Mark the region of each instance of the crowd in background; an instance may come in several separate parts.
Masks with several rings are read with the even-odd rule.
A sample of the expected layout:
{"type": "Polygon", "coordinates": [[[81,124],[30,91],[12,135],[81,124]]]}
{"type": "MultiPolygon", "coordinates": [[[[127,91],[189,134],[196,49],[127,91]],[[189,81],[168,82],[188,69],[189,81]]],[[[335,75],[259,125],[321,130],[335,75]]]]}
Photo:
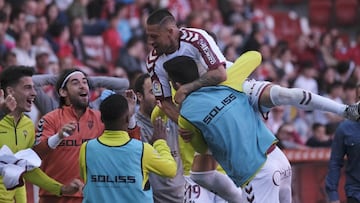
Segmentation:
{"type": "MultiPolygon", "coordinates": [[[[174,14],[180,26],[201,28],[213,34],[219,46],[228,60],[233,61],[243,53],[249,50],[256,50],[261,52],[263,59],[261,64],[252,76],[259,80],[268,80],[286,87],[298,87],[330,98],[340,103],[351,104],[356,103],[355,89],[360,77],[360,33],[351,36],[337,28],[319,29],[308,24],[308,27],[302,27],[304,32],[299,32],[295,40],[283,39],[275,34],[276,25],[269,9],[259,5],[256,0],[97,0],[0,0],[0,70],[12,65],[34,66],[37,74],[56,74],[67,68],[78,67],[89,75],[102,75],[129,78],[131,89],[136,76],[146,72],[145,61],[149,48],[145,41],[144,22],[149,13],[158,8],[166,7],[174,14]]],[[[281,141],[281,147],[297,149],[322,146],[329,147],[336,126],[343,119],[333,114],[316,111],[302,111],[287,107],[277,107],[272,110],[266,123],[281,141]]]]}

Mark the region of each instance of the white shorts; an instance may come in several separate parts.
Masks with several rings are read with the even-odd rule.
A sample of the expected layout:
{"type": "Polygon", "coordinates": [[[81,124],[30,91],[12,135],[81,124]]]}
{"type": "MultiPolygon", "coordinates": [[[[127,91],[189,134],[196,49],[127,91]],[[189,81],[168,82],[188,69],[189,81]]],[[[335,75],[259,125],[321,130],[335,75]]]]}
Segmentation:
{"type": "Polygon", "coordinates": [[[184,203],[227,203],[226,201],[217,195],[195,183],[190,177],[186,176],[185,177],[185,184],[184,203]]]}
{"type": "Polygon", "coordinates": [[[253,203],[255,202],[260,203],[264,202],[279,203],[288,203],[292,202],[291,189],[291,181],[292,171],[291,166],[288,160],[282,151],[277,147],[270,153],[263,167],[249,183],[243,189],[243,199],[245,203],[253,203]]]}

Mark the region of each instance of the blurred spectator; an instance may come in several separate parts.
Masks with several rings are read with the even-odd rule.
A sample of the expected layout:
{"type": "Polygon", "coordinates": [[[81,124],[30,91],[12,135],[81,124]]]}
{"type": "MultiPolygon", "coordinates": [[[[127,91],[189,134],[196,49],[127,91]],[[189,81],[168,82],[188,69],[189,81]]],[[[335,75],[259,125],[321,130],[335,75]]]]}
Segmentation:
{"type": "Polygon", "coordinates": [[[323,59],[327,68],[336,66],[338,62],[336,58],[334,56],[334,41],[331,33],[325,32],[327,33],[323,33],[320,40],[320,46],[319,48],[323,59]]]}
{"type": "Polygon", "coordinates": [[[129,19],[128,18],[129,12],[129,8],[127,5],[120,3],[119,2],[116,6],[116,12],[118,16],[119,19],[117,27],[117,30],[120,38],[123,43],[126,44],[130,39],[133,35],[132,30],[129,19]]]}
{"type": "Polygon", "coordinates": [[[354,43],[356,43],[354,47],[350,49],[351,60],[353,60],[357,66],[360,66],[360,30],[358,30],[355,37],[356,42],[354,43]]]}
{"type": "Polygon", "coordinates": [[[102,34],[102,35],[104,42],[105,45],[110,48],[111,56],[111,62],[113,63],[117,61],[119,56],[120,50],[124,45],[120,36],[121,36],[121,33],[118,33],[117,28],[119,21],[120,20],[118,15],[116,14],[111,14],[108,19],[109,21],[109,26],[102,34]]]}
{"type": "Polygon", "coordinates": [[[280,126],[276,134],[276,136],[279,140],[278,146],[282,149],[307,149],[307,148],[301,140],[299,135],[295,129],[294,125],[291,123],[284,123],[284,124],[280,126]]]}
{"type": "MultiPolygon", "coordinates": [[[[293,54],[291,50],[286,43],[279,42],[274,52],[274,57],[273,61],[279,77],[279,79],[283,79],[289,81],[289,82],[295,80],[295,79],[297,75],[296,69],[293,62],[293,54]]],[[[316,93],[318,92],[313,92],[316,93]]]]}
{"type": "Polygon", "coordinates": [[[346,61],[350,60],[350,54],[349,47],[345,42],[343,38],[339,36],[337,36],[334,41],[335,46],[334,57],[339,61],[346,61]]]}
{"type": "Polygon", "coordinates": [[[89,1],[90,0],[73,0],[72,4],[70,5],[66,11],[66,13],[69,19],[71,20],[75,18],[81,18],[84,22],[88,22],[88,18],[86,6],[88,5],[89,1]]]}
{"type": "MultiPolygon", "coordinates": [[[[90,68],[95,72],[98,73],[107,73],[108,69],[111,67],[107,67],[106,59],[104,57],[97,57],[96,54],[90,55],[91,51],[90,52],[89,47],[85,47],[83,28],[83,21],[80,17],[76,17],[71,20],[70,29],[70,39],[69,39],[72,46],[72,55],[75,59],[75,62],[78,61],[90,68]]],[[[99,52],[106,52],[102,50],[104,50],[103,44],[100,45],[103,47],[98,47],[96,48],[100,48],[99,52]]],[[[95,51],[95,45],[90,45],[95,51]]],[[[95,39],[89,39],[89,41],[91,41],[95,42],[95,39]]],[[[97,35],[93,37],[97,38],[97,35]]],[[[102,56],[105,54],[101,54],[102,56]]]]}
{"type": "Polygon", "coordinates": [[[293,48],[292,48],[294,56],[295,56],[295,61],[299,64],[301,64],[307,61],[311,61],[314,67],[318,70],[320,70],[319,59],[318,57],[320,52],[316,47],[317,45],[315,39],[315,37],[312,33],[308,36],[303,34],[299,36],[295,47],[293,48]]]}
{"type": "MultiPolygon", "coordinates": [[[[68,19],[66,15],[63,11],[60,10],[60,6],[59,8],[56,3],[53,2],[47,5],[45,15],[47,19],[48,24],[51,25],[55,23],[66,24],[68,23],[68,19]]],[[[64,3],[67,0],[63,0],[64,3]]]]}
{"type": "Polygon", "coordinates": [[[34,66],[35,66],[36,61],[35,58],[36,52],[35,48],[32,44],[30,33],[26,31],[21,31],[23,32],[19,33],[18,37],[16,40],[16,47],[11,50],[16,56],[17,61],[17,65],[34,66]]]}
{"type": "MultiPolygon", "coordinates": [[[[324,96],[329,98],[334,101],[335,101],[338,103],[343,103],[342,99],[341,97],[344,91],[343,90],[343,83],[339,82],[340,81],[335,81],[335,82],[329,85],[327,89],[327,94],[324,95],[324,96]]],[[[316,111],[316,117],[314,121],[325,125],[329,123],[338,123],[342,121],[344,119],[343,118],[337,115],[322,111],[316,111]]]]}
{"type": "MultiPolygon", "coordinates": [[[[15,42],[6,32],[8,25],[8,19],[6,13],[1,10],[0,11],[0,61],[6,60],[5,59],[6,53],[14,47],[15,47],[15,42]]],[[[1,61],[0,66],[3,66],[3,64],[1,61]]]]}
{"type": "Polygon", "coordinates": [[[36,17],[37,11],[38,2],[34,0],[25,0],[23,4],[20,6],[22,6],[22,10],[23,10],[27,18],[29,16],[36,17]]]}
{"type": "Polygon", "coordinates": [[[343,103],[348,104],[353,104],[357,102],[358,98],[356,98],[356,83],[352,82],[346,82],[343,87],[343,94],[341,95],[342,97],[343,103]]]}
{"type": "Polygon", "coordinates": [[[315,94],[318,94],[318,84],[316,79],[315,79],[317,76],[317,72],[315,68],[313,63],[310,61],[306,61],[302,63],[299,69],[300,69],[300,73],[295,80],[293,85],[295,88],[299,88],[307,90],[315,94]]]}
{"type": "Polygon", "coordinates": [[[10,16],[10,22],[9,26],[7,30],[7,34],[8,34],[15,39],[17,39],[19,36],[21,32],[25,30],[25,25],[26,21],[25,17],[26,17],[24,12],[19,9],[15,9],[17,10],[12,10],[10,16]]]}
{"type": "Polygon", "coordinates": [[[136,37],[132,37],[127,43],[125,48],[121,49],[121,50],[118,61],[117,61],[116,65],[122,67],[126,71],[129,78],[133,78],[133,75],[138,73],[139,72],[146,72],[145,66],[144,62],[146,57],[145,48],[144,42],[140,38],[136,37]]]}
{"type": "Polygon", "coordinates": [[[236,50],[236,46],[234,44],[230,44],[226,46],[225,45],[224,51],[224,55],[227,60],[234,62],[239,56],[239,55],[236,50]]]}
{"type": "Polygon", "coordinates": [[[314,123],[312,126],[312,131],[313,135],[306,141],[306,145],[310,147],[331,147],[332,141],[331,137],[330,136],[326,134],[326,126],[322,124],[318,123],[314,123]]]}
{"type": "Polygon", "coordinates": [[[319,88],[319,94],[322,95],[326,94],[327,92],[327,88],[332,84],[338,80],[339,80],[339,77],[335,68],[331,67],[327,67],[321,74],[319,74],[318,84],[319,88]]]}
{"type": "Polygon", "coordinates": [[[266,120],[266,124],[269,129],[270,129],[275,135],[277,131],[278,132],[279,127],[285,123],[285,116],[284,112],[286,107],[284,106],[276,106],[272,108],[268,118],[268,120],[266,120]]]}
{"type": "Polygon", "coordinates": [[[47,49],[39,47],[36,51],[36,58],[35,73],[38,74],[47,74],[51,72],[48,69],[50,64],[49,61],[49,53],[47,49]]]}
{"type": "Polygon", "coordinates": [[[25,30],[29,32],[32,38],[37,34],[37,26],[36,28],[37,19],[36,17],[31,15],[27,15],[25,18],[25,30]]]}
{"type": "Polygon", "coordinates": [[[339,61],[339,62],[336,67],[336,70],[339,75],[339,80],[344,83],[349,81],[356,82],[357,82],[357,77],[353,78],[354,76],[354,74],[353,74],[356,68],[354,63],[351,61],[347,60],[345,61],[339,61]],[[352,81],[353,80],[355,81],[352,81]]]}

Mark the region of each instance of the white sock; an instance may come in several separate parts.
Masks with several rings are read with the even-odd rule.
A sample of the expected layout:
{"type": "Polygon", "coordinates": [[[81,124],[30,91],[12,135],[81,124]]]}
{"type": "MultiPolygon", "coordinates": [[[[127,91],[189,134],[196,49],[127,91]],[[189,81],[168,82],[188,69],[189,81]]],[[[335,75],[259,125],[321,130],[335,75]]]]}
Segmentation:
{"type": "Polygon", "coordinates": [[[291,105],[299,108],[305,110],[320,110],[330,112],[343,116],[346,109],[348,105],[341,104],[334,101],[328,98],[318,95],[312,93],[308,91],[298,88],[285,88],[278,85],[271,86],[270,93],[271,100],[274,105],[291,105]]]}
{"type": "Polygon", "coordinates": [[[226,175],[214,170],[210,171],[198,172],[190,172],[190,178],[195,182],[201,186],[215,193],[222,198],[230,203],[237,203],[241,202],[242,194],[242,190],[236,186],[232,180],[226,175]]]}

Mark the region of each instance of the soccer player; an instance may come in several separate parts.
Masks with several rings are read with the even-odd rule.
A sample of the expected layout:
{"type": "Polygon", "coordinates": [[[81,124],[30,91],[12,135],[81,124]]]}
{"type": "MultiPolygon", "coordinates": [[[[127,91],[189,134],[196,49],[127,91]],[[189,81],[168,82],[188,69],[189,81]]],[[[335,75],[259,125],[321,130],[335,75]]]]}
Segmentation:
{"type": "Polygon", "coordinates": [[[150,172],[162,176],[172,178],[176,175],[177,164],[171,154],[169,148],[166,143],[166,129],[160,118],[154,123],[154,135],[152,139],[152,145],[130,138],[126,131],[128,126],[130,117],[129,112],[128,101],[133,99],[132,95],[126,98],[118,94],[114,94],[107,97],[100,105],[101,119],[105,125],[105,131],[99,138],[88,141],[81,146],[80,155],[80,159],[81,177],[85,182],[83,202],[153,202],[152,191],[148,179],[150,172]]]}
{"type": "MultiPolygon", "coordinates": [[[[61,73],[56,84],[56,89],[60,96],[60,107],[46,114],[40,119],[38,123],[36,144],[34,149],[41,157],[43,161],[41,168],[52,177],[66,183],[73,178],[80,178],[79,170],[79,153],[81,144],[88,140],[96,138],[103,133],[104,127],[100,117],[100,111],[89,108],[89,86],[87,77],[82,71],[75,69],[67,69],[61,73]]],[[[40,202],[55,202],[78,203],[82,202],[82,195],[80,192],[60,198],[40,189],[40,202]]],[[[129,129],[129,133],[139,132],[139,128],[134,127],[133,132],[129,129]]]]}
{"type": "MultiPolygon", "coordinates": [[[[162,65],[167,61],[177,56],[188,56],[195,60],[198,65],[200,76],[197,80],[182,86],[177,90],[174,96],[175,103],[180,104],[187,94],[201,87],[205,86],[216,85],[221,82],[227,80],[226,67],[229,67],[232,63],[227,61],[221,52],[213,37],[204,30],[192,28],[178,28],[174,17],[167,9],[160,9],[150,14],[146,22],[146,33],[148,42],[153,48],[147,58],[147,69],[152,81],[153,86],[152,88],[156,99],[161,101],[162,110],[172,121],[177,122],[179,114],[179,109],[174,103],[171,96],[171,88],[168,76],[162,65]]],[[[199,168],[199,170],[192,174],[192,178],[202,179],[207,176],[216,176],[219,180],[219,182],[224,184],[213,185],[214,187],[208,189],[213,191],[225,199],[239,196],[237,188],[227,184],[230,181],[228,177],[214,171],[205,171],[199,168]],[[227,190],[234,191],[229,193],[227,190]]],[[[204,156],[197,156],[197,159],[208,159],[204,156]]]]}
{"type": "MultiPolygon", "coordinates": [[[[36,93],[34,89],[34,84],[32,80],[33,70],[31,67],[21,66],[13,66],[7,68],[1,72],[0,78],[1,90],[6,99],[5,104],[9,104],[8,112],[0,121],[1,134],[0,147],[4,145],[8,146],[14,154],[15,153],[21,150],[32,148],[35,141],[35,128],[30,118],[23,114],[26,112],[30,112],[36,93]]],[[[70,183],[67,185],[63,185],[47,176],[43,171],[36,167],[35,169],[24,173],[23,178],[28,181],[40,187],[59,198],[62,195],[72,194],[78,191],[82,184],[79,180],[70,179],[65,183],[70,183]]],[[[0,202],[10,203],[15,201],[18,203],[22,203],[26,202],[26,192],[24,184],[12,190],[6,190],[2,177],[0,177],[0,202]]]]}
{"type": "MultiPolygon", "coordinates": [[[[261,120],[259,113],[267,113],[271,107],[278,105],[291,105],[304,109],[317,109],[334,113],[355,120],[359,120],[359,105],[344,105],[304,90],[294,88],[290,89],[269,83],[246,79],[255,67],[238,66],[238,60],[228,71],[228,80],[218,86],[204,87],[188,95],[181,106],[179,121],[179,126],[192,132],[191,142],[197,152],[206,153],[208,147],[215,158],[225,170],[237,186],[244,188],[243,196],[250,201],[255,199],[260,202],[291,202],[291,168],[286,156],[274,145],[277,141],[275,137],[261,120]]],[[[167,61],[164,66],[175,89],[180,87],[199,78],[199,74],[195,63],[190,57],[183,56],[167,61]],[[186,65],[186,69],[179,68],[186,65]]]]}

